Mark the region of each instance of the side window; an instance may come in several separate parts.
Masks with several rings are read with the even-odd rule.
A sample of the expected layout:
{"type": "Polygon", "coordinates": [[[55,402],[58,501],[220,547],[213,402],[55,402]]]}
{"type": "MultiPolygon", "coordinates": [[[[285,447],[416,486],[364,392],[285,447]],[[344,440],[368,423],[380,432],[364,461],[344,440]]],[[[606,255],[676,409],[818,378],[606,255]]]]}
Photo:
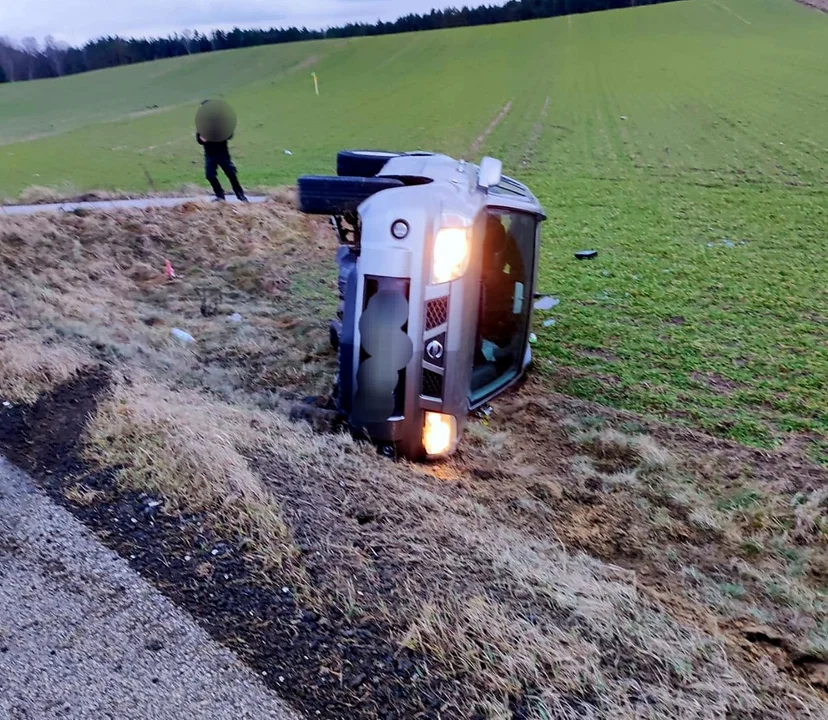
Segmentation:
{"type": "Polygon", "coordinates": [[[496,392],[499,386],[507,383],[519,373],[522,364],[531,307],[531,285],[534,267],[537,220],[532,216],[521,212],[491,208],[487,214],[482,254],[481,295],[472,381],[472,400],[496,392]]]}

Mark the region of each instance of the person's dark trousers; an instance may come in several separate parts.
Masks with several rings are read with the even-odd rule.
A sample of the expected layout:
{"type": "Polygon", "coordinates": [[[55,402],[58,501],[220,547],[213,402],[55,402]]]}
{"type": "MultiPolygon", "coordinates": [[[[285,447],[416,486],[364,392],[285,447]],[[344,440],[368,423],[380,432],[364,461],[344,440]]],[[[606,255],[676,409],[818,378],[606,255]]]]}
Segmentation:
{"type": "Polygon", "coordinates": [[[205,153],[205,174],[217,198],[221,199],[225,199],[225,192],[218,178],[218,168],[221,168],[227,177],[237,198],[241,200],[245,200],[245,194],[243,189],[239,182],[236,169],[228,153],[205,153]]]}

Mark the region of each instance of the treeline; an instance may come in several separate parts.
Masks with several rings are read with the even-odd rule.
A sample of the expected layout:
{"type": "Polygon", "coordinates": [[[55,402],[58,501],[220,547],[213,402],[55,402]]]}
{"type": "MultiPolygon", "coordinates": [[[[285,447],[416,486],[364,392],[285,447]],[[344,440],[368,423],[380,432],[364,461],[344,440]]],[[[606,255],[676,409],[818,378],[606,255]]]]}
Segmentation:
{"type": "Polygon", "coordinates": [[[80,47],[73,47],[48,37],[41,43],[30,37],[16,43],[7,38],[0,38],[0,83],[62,76],[116,66],[220,50],[329,38],[342,38],[494,24],[660,3],[672,0],[511,0],[504,5],[455,8],[433,11],[424,15],[410,14],[391,22],[353,23],[321,30],[290,28],[214,30],[208,35],[195,31],[187,31],[164,38],[139,39],[110,36],[93,40],[80,47]]]}

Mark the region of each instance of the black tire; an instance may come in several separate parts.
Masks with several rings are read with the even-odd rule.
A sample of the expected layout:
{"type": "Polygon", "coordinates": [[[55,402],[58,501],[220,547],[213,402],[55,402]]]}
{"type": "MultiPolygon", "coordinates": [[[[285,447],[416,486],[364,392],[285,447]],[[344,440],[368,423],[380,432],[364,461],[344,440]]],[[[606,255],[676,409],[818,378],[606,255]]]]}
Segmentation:
{"type": "Polygon", "coordinates": [[[400,153],[382,151],[360,150],[339,151],[337,158],[337,175],[345,177],[374,177],[380,172],[389,160],[400,155],[400,153]]]}
{"type": "Polygon", "coordinates": [[[308,214],[339,215],[355,212],[360,204],[369,197],[383,190],[404,186],[400,180],[385,178],[342,177],[324,176],[303,176],[298,179],[299,203],[301,211],[308,214]]]}

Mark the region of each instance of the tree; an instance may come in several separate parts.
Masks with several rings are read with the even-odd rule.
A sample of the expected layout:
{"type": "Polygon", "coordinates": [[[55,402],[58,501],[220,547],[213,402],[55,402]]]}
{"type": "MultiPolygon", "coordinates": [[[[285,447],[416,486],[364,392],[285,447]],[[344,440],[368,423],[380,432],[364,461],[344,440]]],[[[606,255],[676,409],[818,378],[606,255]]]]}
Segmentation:
{"type": "Polygon", "coordinates": [[[15,72],[16,66],[16,51],[13,42],[7,37],[0,37],[0,67],[2,67],[5,75],[8,79],[8,81],[13,82],[18,79],[15,72]]]}
{"type": "Polygon", "coordinates": [[[38,57],[40,54],[38,42],[35,37],[25,37],[21,42],[21,49],[25,57],[25,65],[27,77],[30,81],[35,78],[35,69],[37,65],[38,57]]]}
{"type": "Polygon", "coordinates": [[[48,59],[57,76],[62,76],[65,72],[65,64],[67,52],[69,48],[67,43],[55,41],[52,35],[48,35],[44,40],[44,54],[48,59]]]}
{"type": "Polygon", "coordinates": [[[181,32],[181,40],[185,49],[187,54],[191,54],[195,45],[194,40],[194,35],[192,30],[186,29],[181,32]]]}

